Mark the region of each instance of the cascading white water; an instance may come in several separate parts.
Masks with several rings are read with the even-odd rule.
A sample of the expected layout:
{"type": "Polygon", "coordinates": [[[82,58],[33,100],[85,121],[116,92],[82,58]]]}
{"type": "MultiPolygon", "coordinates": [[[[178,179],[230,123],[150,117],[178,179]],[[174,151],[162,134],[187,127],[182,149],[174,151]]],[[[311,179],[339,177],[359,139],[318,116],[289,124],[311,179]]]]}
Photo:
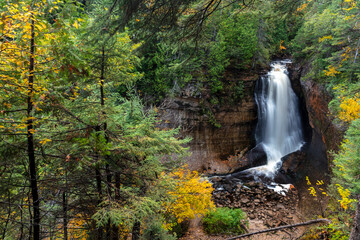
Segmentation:
{"type": "Polygon", "coordinates": [[[267,164],[262,166],[257,167],[245,170],[255,175],[263,175],[271,179],[275,176],[276,171],[281,167],[281,158],[290,153],[299,150],[304,143],[303,138],[300,114],[298,108],[298,99],[291,87],[290,81],[287,74],[286,61],[273,62],[271,71],[258,82],[255,96],[258,107],[258,123],[256,131],[256,138],[257,144],[262,144],[267,156],[267,164]]]}

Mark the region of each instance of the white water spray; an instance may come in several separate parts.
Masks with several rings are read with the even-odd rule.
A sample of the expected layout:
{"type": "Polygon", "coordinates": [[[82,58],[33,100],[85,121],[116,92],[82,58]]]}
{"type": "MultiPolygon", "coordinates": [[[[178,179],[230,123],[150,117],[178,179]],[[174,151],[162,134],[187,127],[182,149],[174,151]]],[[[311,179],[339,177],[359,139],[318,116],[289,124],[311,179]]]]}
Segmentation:
{"type": "Polygon", "coordinates": [[[271,66],[272,68],[270,72],[258,82],[255,96],[258,107],[258,123],[256,131],[256,138],[257,144],[262,144],[267,156],[268,161],[266,165],[244,170],[256,176],[262,175],[267,177],[273,179],[277,170],[281,167],[281,158],[290,153],[299,150],[304,143],[303,138],[300,114],[298,108],[298,99],[291,87],[290,81],[287,75],[286,61],[274,62],[271,66]]]}

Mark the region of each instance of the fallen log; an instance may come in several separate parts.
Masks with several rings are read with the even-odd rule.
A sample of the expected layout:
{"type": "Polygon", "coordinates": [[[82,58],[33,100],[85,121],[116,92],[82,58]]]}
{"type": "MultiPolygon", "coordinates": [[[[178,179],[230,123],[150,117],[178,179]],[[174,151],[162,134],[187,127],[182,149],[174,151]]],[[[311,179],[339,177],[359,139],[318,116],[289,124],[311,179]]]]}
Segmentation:
{"type": "Polygon", "coordinates": [[[317,220],[312,220],[305,222],[290,225],[286,225],[274,228],[267,229],[241,235],[226,239],[227,240],[235,240],[241,238],[250,236],[263,233],[280,230],[288,228],[296,227],[301,226],[313,224],[321,222],[324,222],[331,223],[331,220],[327,219],[315,219],[317,220]]]}

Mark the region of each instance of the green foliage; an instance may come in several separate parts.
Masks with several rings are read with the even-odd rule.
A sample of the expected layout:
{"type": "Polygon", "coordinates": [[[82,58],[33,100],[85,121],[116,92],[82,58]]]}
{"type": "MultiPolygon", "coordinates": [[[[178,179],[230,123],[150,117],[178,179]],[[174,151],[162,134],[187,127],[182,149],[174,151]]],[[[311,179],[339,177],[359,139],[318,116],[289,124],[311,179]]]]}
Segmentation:
{"type": "Polygon", "coordinates": [[[257,15],[249,13],[236,14],[235,11],[231,16],[226,18],[222,20],[220,27],[220,34],[224,35],[224,39],[226,46],[226,52],[228,57],[234,61],[235,66],[241,69],[246,69],[250,68],[250,65],[255,53],[257,50],[257,33],[259,21],[257,15]]]}
{"type": "Polygon", "coordinates": [[[344,182],[348,186],[349,186],[352,193],[356,194],[360,194],[360,184],[357,180],[360,173],[360,154],[359,150],[360,142],[360,118],[352,122],[349,127],[346,133],[344,142],[342,144],[340,152],[334,155],[334,162],[336,167],[333,170],[335,175],[339,182],[344,182]]]}
{"type": "MultiPolygon", "coordinates": [[[[202,103],[202,114],[207,116],[208,120],[209,123],[213,126],[217,128],[220,128],[221,126],[221,124],[217,121],[213,112],[211,108],[204,106],[202,103]]],[[[213,98],[211,102],[213,104],[218,104],[217,99],[215,98],[213,98]]]]}
{"type": "MultiPolygon", "coordinates": [[[[272,29],[282,29],[286,26],[278,27],[274,25],[281,23],[283,19],[274,21],[268,11],[263,18],[265,6],[252,11],[242,11],[237,7],[230,7],[225,10],[213,13],[204,24],[203,30],[199,36],[200,40],[196,43],[190,40],[179,43],[175,43],[167,37],[166,32],[159,33],[149,41],[145,43],[142,49],[143,56],[141,65],[141,69],[146,75],[138,82],[137,87],[145,99],[152,98],[152,102],[158,102],[168,95],[173,96],[180,93],[183,87],[190,83],[199,89],[195,92],[210,90],[211,97],[220,99],[225,95],[231,103],[237,101],[241,98],[242,84],[235,85],[231,82],[225,82],[224,77],[225,70],[229,67],[241,70],[249,70],[261,66],[267,65],[271,55],[279,51],[280,39],[289,33],[284,30],[282,35],[272,29]]],[[[270,7],[273,3],[266,2],[270,7]]],[[[225,104],[219,100],[219,104],[225,104]]]]}
{"type": "Polygon", "coordinates": [[[176,235],[177,238],[181,238],[182,237],[186,234],[189,229],[190,225],[190,221],[186,220],[181,222],[182,223],[178,223],[175,218],[174,218],[172,222],[174,223],[170,232],[176,235]]]}
{"type": "Polygon", "coordinates": [[[244,96],[244,83],[241,81],[239,81],[235,86],[234,88],[233,86],[233,93],[232,97],[236,103],[237,102],[244,96]]]}
{"type": "Polygon", "coordinates": [[[319,44],[319,38],[332,35],[331,29],[336,26],[338,20],[336,16],[329,11],[331,10],[326,10],[323,12],[321,12],[314,15],[307,21],[304,24],[295,38],[292,47],[295,52],[294,56],[298,61],[298,59],[304,61],[305,59],[312,62],[313,71],[315,75],[314,78],[320,78],[324,75],[323,71],[329,64],[328,57],[332,53],[334,49],[330,41],[324,41],[319,44]]]}
{"type": "Polygon", "coordinates": [[[157,44],[153,43],[149,43],[145,51],[140,70],[144,71],[145,74],[143,79],[137,84],[137,88],[141,90],[141,94],[151,97],[157,96],[154,101],[160,101],[168,94],[177,94],[181,89],[186,84],[193,78],[191,73],[198,68],[199,65],[196,58],[194,59],[188,59],[190,54],[191,49],[177,50],[173,44],[169,44],[165,42],[161,42],[157,44]]]}
{"type": "Polygon", "coordinates": [[[209,48],[209,53],[205,55],[205,65],[207,69],[207,76],[208,82],[210,86],[211,92],[213,94],[220,92],[224,89],[223,83],[221,80],[226,68],[229,64],[229,57],[226,51],[226,47],[225,38],[221,32],[217,32],[216,41],[209,43],[210,47],[209,48]]]}
{"type": "Polygon", "coordinates": [[[210,212],[203,218],[203,222],[204,230],[209,234],[221,234],[242,233],[246,232],[245,226],[247,225],[246,214],[240,209],[220,208],[216,208],[216,210],[210,212]]]}
{"type": "Polygon", "coordinates": [[[323,239],[323,238],[335,240],[336,239],[348,239],[350,231],[352,224],[352,219],[351,217],[354,213],[354,199],[349,199],[350,191],[347,189],[345,189],[340,185],[336,183],[329,185],[325,190],[324,182],[321,180],[317,180],[316,184],[312,184],[307,176],[306,179],[308,187],[309,194],[313,196],[314,202],[321,211],[321,216],[324,218],[330,219],[331,223],[311,229],[305,234],[304,239],[323,239]]]}
{"type": "Polygon", "coordinates": [[[162,225],[162,221],[159,219],[151,217],[151,220],[147,223],[145,224],[147,225],[146,230],[145,228],[143,234],[141,237],[142,240],[174,240],[178,238],[164,229],[162,225]]]}
{"type": "Polygon", "coordinates": [[[351,82],[358,78],[359,73],[359,69],[356,65],[357,57],[356,53],[359,48],[358,42],[360,35],[357,31],[353,31],[357,24],[359,6],[353,1],[348,0],[342,4],[332,1],[325,4],[312,1],[310,4],[304,3],[302,10],[298,10],[305,13],[304,22],[292,43],[292,48],[294,52],[294,56],[297,61],[305,63],[311,61],[311,71],[308,76],[318,81],[330,84],[334,84],[346,81],[351,82]]]}

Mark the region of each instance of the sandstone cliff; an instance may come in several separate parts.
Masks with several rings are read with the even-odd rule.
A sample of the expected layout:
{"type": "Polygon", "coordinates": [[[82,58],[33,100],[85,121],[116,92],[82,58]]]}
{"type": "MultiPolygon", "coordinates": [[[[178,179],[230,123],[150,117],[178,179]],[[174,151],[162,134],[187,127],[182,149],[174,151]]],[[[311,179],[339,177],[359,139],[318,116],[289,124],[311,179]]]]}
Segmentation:
{"type": "Polygon", "coordinates": [[[253,134],[257,119],[257,107],[254,98],[254,90],[256,81],[259,76],[253,75],[245,74],[235,70],[225,72],[225,81],[242,81],[244,88],[244,94],[240,101],[236,103],[213,105],[209,103],[206,90],[199,93],[198,89],[190,84],[182,91],[181,95],[171,99],[167,99],[162,105],[160,109],[160,117],[162,120],[162,127],[174,128],[180,126],[182,136],[189,136],[193,139],[189,144],[192,155],[187,159],[187,163],[191,169],[197,170],[201,172],[212,173],[226,173],[231,172],[239,167],[239,163],[236,159],[229,158],[230,155],[242,154],[253,147],[255,142],[253,134]],[[219,124],[220,127],[214,126],[219,124]]]}

